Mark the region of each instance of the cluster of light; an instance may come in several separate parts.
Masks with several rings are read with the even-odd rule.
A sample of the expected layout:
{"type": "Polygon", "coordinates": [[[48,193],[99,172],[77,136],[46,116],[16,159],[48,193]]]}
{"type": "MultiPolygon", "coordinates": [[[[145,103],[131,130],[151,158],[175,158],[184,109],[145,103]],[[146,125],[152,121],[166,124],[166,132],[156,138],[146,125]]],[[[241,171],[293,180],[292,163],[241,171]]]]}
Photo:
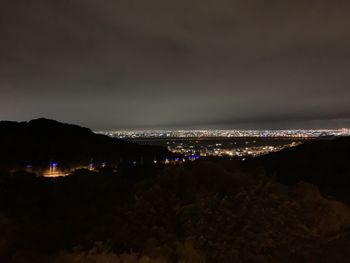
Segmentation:
{"type": "Polygon", "coordinates": [[[313,138],[325,136],[350,136],[350,129],[342,128],[344,129],[331,129],[309,130],[304,130],[300,129],[294,130],[146,130],[124,131],[100,131],[96,133],[98,133],[107,135],[112,137],[124,139],[153,138],[198,138],[205,137],[203,138],[214,137],[224,137],[228,138],[235,137],[248,137],[281,138],[313,138]]]}
{"type": "MultiPolygon", "coordinates": [[[[88,169],[92,171],[96,170],[96,165],[92,162],[87,166],[81,165],[83,166],[77,166],[69,169],[63,170],[59,169],[59,164],[56,162],[50,164],[50,166],[45,171],[38,170],[37,172],[32,165],[26,165],[25,167],[27,171],[31,172],[35,171],[41,175],[45,177],[58,177],[67,176],[73,172],[77,170],[84,169],[88,169]]],[[[185,157],[179,158],[181,157],[170,157],[163,159],[158,160],[154,159],[152,162],[154,165],[159,164],[164,164],[168,165],[173,164],[179,164],[183,163],[187,161],[194,161],[200,158],[200,156],[193,155],[185,157]]],[[[103,168],[108,167],[113,168],[118,168],[114,165],[111,165],[106,162],[101,162],[97,167],[98,168],[103,168]]],[[[127,163],[133,166],[138,166],[143,164],[143,161],[137,160],[132,160],[127,163]]],[[[118,169],[114,169],[115,172],[118,169]]]]}
{"type": "Polygon", "coordinates": [[[43,176],[46,177],[57,177],[66,176],[67,174],[67,173],[59,169],[59,166],[57,162],[50,162],[49,169],[45,171],[44,170],[43,176]]]}
{"type": "Polygon", "coordinates": [[[300,142],[291,142],[293,143],[283,145],[273,146],[268,145],[260,146],[239,147],[235,148],[221,148],[221,144],[215,144],[215,147],[196,145],[186,145],[168,146],[168,149],[174,153],[181,154],[185,156],[192,156],[196,154],[203,157],[210,156],[228,157],[232,157],[237,156],[237,157],[248,156],[258,156],[282,150],[283,149],[296,146],[300,144],[300,142]]]}

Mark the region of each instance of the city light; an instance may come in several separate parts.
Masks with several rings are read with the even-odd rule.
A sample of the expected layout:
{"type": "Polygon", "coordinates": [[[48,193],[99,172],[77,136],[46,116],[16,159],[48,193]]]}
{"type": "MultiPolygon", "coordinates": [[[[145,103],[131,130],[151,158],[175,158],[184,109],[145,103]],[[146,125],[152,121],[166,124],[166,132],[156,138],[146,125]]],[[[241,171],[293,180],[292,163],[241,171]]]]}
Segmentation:
{"type": "Polygon", "coordinates": [[[122,139],[155,138],[203,138],[214,137],[231,138],[240,138],[244,137],[259,138],[313,138],[329,136],[350,136],[350,129],[343,128],[341,129],[330,129],[308,130],[297,129],[295,130],[141,130],[119,131],[97,131],[96,133],[107,135],[111,137],[122,139]]]}
{"type": "Polygon", "coordinates": [[[319,138],[327,138],[350,135],[350,129],[341,129],[302,130],[301,129],[293,130],[148,130],[126,131],[113,131],[97,132],[115,138],[133,141],[142,144],[164,146],[170,151],[176,154],[180,154],[187,157],[197,156],[204,157],[214,156],[221,157],[244,157],[251,156],[253,157],[279,151],[287,148],[296,146],[308,140],[319,138]]]}

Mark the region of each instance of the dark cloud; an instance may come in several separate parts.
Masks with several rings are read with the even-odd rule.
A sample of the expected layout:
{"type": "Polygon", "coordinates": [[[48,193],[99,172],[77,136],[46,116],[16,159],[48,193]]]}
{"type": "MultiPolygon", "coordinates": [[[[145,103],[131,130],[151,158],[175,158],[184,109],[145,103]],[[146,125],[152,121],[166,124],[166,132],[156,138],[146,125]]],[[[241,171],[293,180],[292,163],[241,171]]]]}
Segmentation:
{"type": "Polygon", "coordinates": [[[297,126],[304,127],[339,127],[349,125],[349,115],[344,113],[350,103],[350,49],[349,18],[350,2],[345,0],[271,0],[267,1],[253,0],[180,0],[176,1],[152,0],[145,1],[137,0],[122,1],[116,0],[61,0],[13,0],[0,2],[0,119],[12,119],[21,120],[44,116],[70,122],[75,122],[94,128],[121,128],[203,126],[252,128],[297,126]]]}

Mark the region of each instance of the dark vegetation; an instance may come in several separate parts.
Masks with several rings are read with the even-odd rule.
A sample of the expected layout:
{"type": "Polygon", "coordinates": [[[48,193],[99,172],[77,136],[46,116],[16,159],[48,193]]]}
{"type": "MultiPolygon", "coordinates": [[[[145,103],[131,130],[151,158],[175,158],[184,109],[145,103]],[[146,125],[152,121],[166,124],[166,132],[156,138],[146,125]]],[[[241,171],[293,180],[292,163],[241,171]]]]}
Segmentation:
{"type": "MultiPolygon", "coordinates": [[[[16,173],[11,175],[1,174],[0,202],[1,206],[0,221],[0,254],[1,262],[161,262],[322,262],[324,252],[329,252],[331,248],[340,248],[335,241],[349,245],[348,227],[350,226],[350,212],[348,206],[330,198],[323,197],[315,186],[305,183],[299,183],[294,186],[283,185],[267,177],[260,170],[241,173],[240,165],[230,162],[208,162],[204,161],[178,166],[149,168],[146,175],[143,168],[127,167],[116,173],[107,169],[99,172],[79,171],[68,177],[53,179],[44,178],[25,173],[16,173]]],[[[328,255],[330,262],[340,262],[350,255],[346,249],[340,254],[335,252],[328,255]]]]}
{"type": "MultiPolygon", "coordinates": [[[[341,179],[348,174],[346,162],[320,162],[322,155],[313,155],[324,143],[313,142],[307,145],[247,162],[220,160],[205,160],[173,166],[143,164],[136,166],[125,163],[118,166],[118,171],[106,168],[97,171],[79,170],[69,176],[60,178],[43,178],[27,172],[0,172],[0,262],[27,263],[51,262],[56,263],[105,263],[115,262],[119,263],[222,262],[350,262],[350,211],[347,203],[337,200],[347,201],[336,191],[347,192],[339,186],[324,190],[320,181],[312,181],[318,177],[302,177],[303,169],[315,168],[314,174],[320,173],[323,182],[341,179]],[[302,162],[311,162],[310,167],[298,166],[297,156],[305,151],[302,162]],[[325,173],[327,165],[335,165],[333,173],[325,173]],[[286,180],[292,176],[292,171],[296,171],[295,180],[286,180]]],[[[347,139],[326,142],[328,151],[332,151],[331,157],[339,154],[335,151],[342,151],[347,139]]]]}
{"type": "Polygon", "coordinates": [[[336,138],[329,140],[319,140],[308,142],[298,147],[286,149],[280,152],[274,153],[257,158],[250,161],[248,166],[260,166],[264,167],[268,174],[274,177],[280,182],[288,184],[294,184],[300,181],[305,181],[318,186],[323,194],[330,195],[350,204],[350,138],[346,137],[342,138],[336,138]]]}

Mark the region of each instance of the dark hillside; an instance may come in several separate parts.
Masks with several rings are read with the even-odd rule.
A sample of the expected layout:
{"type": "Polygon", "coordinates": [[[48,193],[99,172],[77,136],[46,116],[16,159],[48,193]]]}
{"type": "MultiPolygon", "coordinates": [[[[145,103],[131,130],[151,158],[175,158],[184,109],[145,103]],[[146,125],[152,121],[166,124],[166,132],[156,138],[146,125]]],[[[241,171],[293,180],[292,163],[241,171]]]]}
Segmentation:
{"type": "Polygon", "coordinates": [[[138,177],[139,170],[134,167],[128,170],[115,172],[101,171],[97,172],[81,171],[62,178],[50,178],[38,177],[18,173],[0,176],[0,262],[19,263],[39,263],[43,262],[66,263],[186,263],[272,263],[347,262],[340,260],[349,258],[349,250],[339,250],[349,246],[350,209],[345,205],[335,200],[324,198],[315,186],[304,183],[288,186],[276,182],[259,173],[244,173],[232,163],[200,161],[156,170],[146,178],[138,177]],[[319,261],[323,256],[323,250],[326,261],[319,261]]]}
{"type": "Polygon", "coordinates": [[[323,193],[334,196],[349,203],[350,203],[350,137],[345,137],[326,140],[319,140],[309,142],[297,147],[284,150],[280,152],[270,154],[253,159],[248,162],[248,166],[261,166],[265,168],[269,175],[274,176],[281,182],[289,184],[294,184],[300,181],[305,181],[317,185],[323,193]]]}
{"type": "Polygon", "coordinates": [[[46,119],[39,119],[26,122],[10,122],[6,121],[0,122],[0,167],[5,168],[15,168],[24,167],[29,164],[36,166],[47,166],[51,158],[68,167],[73,165],[82,164],[87,164],[92,157],[97,162],[116,162],[132,160],[134,159],[139,160],[149,161],[155,158],[163,158],[171,153],[164,148],[155,146],[141,146],[137,144],[107,137],[107,136],[95,134],[90,129],[46,119]]]}

